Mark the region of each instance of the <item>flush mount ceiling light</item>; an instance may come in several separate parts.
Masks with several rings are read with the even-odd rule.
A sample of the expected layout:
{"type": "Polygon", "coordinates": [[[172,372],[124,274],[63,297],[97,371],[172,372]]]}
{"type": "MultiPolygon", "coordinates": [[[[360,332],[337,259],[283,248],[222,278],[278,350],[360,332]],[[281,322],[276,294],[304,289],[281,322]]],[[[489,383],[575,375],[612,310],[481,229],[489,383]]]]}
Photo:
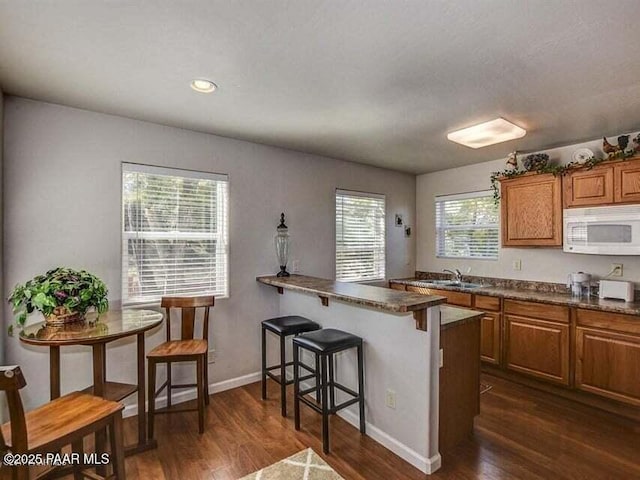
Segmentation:
{"type": "Polygon", "coordinates": [[[195,79],[191,81],[190,85],[193,90],[200,93],[211,93],[215,91],[217,87],[215,83],[205,79],[195,79]]]}
{"type": "Polygon", "coordinates": [[[526,130],[502,118],[498,118],[493,120],[463,129],[448,133],[447,136],[449,140],[475,149],[507,141],[520,138],[526,135],[526,130]]]}

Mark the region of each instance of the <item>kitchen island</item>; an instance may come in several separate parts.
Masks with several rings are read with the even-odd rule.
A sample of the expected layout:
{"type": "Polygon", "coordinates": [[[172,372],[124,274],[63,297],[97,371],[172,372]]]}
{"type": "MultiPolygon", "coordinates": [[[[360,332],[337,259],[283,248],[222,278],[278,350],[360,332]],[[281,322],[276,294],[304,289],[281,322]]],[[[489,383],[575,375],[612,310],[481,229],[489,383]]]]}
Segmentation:
{"type": "MultiPolygon", "coordinates": [[[[328,328],[337,328],[362,337],[365,343],[365,391],[367,434],[374,439],[425,473],[432,473],[440,467],[441,459],[439,450],[440,334],[441,317],[440,306],[447,299],[439,296],[429,296],[371,286],[336,281],[300,275],[286,277],[265,276],[256,278],[258,282],[274,287],[281,295],[279,301],[279,315],[302,315],[328,328]]],[[[348,386],[357,386],[355,352],[346,351],[337,357],[336,379],[348,386]]],[[[450,328],[454,324],[471,320],[478,321],[479,313],[446,307],[442,322],[450,328]]],[[[347,421],[355,425],[360,421],[355,405],[338,413],[347,421]]],[[[479,371],[474,370],[472,375],[479,375],[479,371]]]]}

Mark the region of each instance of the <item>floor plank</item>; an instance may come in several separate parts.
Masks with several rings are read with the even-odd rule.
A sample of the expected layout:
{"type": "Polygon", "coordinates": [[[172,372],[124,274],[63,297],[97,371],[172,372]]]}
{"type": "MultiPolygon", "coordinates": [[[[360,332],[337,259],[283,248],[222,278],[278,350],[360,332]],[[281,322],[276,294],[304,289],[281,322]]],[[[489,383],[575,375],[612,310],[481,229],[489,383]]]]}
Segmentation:
{"type": "MultiPolygon", "coordinates": [[[[499,480],[640,479],[640,424],[564,399],[485,374],[483,382],[493,387],[481,396],[481,414],[477,418],[474,438],[444,455],[443,468],[430,478],[441,480],[499,480]]],[[[309,447],[321,453],[320,417],[306,407],[302,409],[302,432],[295,432],[291,416],[284,420],[280,415],[277,386],[270,383],[270,401],[260,401],[260,387],[258,383],[213,395],[208,409],[205,435],[198,435],[196,414],[187,413],[158,416],[155,422],[159,449],[126,458],[127,479],[188,480],[206,479],[234,480],[309,447]]],[[[361,437],[358,431],[338,417],[332,417],[332,454],[322,457],[347,480],[424,480],[424,475],[368,437],[361,437]]],[[[133,442],[136,437],[136,418],[125,419],[127,440],[133,442]]]]}

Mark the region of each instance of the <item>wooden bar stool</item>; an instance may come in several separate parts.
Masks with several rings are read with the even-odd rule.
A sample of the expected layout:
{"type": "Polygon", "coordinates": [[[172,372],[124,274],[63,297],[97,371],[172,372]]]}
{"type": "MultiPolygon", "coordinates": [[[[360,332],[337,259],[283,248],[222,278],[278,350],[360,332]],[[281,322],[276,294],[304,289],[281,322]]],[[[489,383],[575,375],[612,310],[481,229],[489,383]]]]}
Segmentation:
{"type": "MultiPolygon", "coordinates": [[[[0,453],[10,452],[15,455],[22,454],[44,454],[57,451],[70,444],[74,453],[78,453],[82,459],[84,453],[83,442],[84,437],[108,428],[111,445],[111,455],[110,460],[113,467],[113,477],[119,480],[125,480],[122,416],[123,404],[80,392],[74,392],[54,400],[25,414],[19,390],[27,385],[20,368],[16,366],[0,367],[0,390],[6,393],[10,422],[3,425],[0,430],[0,453]]],[[[13,479],[18,480],[29,480],[29,466],[13,466],[13,479]]],[[[80,463],[73,465],[74,479],[78,480],[87,476],[94,478],[104,478],[89,472],[83,472],[84,466],[80,463]]],[[[49,471],[40,476],[48,476],[49,471]]]]}
{"type": "MultiPolygon", "coordinates": [[[[267,376],[280,385],[281,393],[281,413],[284,418],[287,413],[286,396],[286,386],[293,384],[293,380],[286,380],[286,367],[293,365],[293,362],[286,362],[286,337],[296,335],[321,329],[320,325],[306,318],[299,316],[283,316],[262,321],[262,399],[267,400],[267,387],[266,382],[267,376]],[[266,335],[267,330],[271,332],[279,337],[280,345],[280,363],[267,368],[266,335]],[[270,372],[277,369],[281,370],[279,377],[270,372]]],[[[317,373],[318,369],[313,369],[303,364],[300,365],[311,373],[310,378],[317,373]]]]}
{"type": "Polygon", "coordinates": [[[193,411],[198,411],[199,433],[204,433],[204,425],[205,405],[209,405],[208,382],[208,343],[209,311],[214,305],[214,296],[200,296],[196,297],[163,297],[160,304],[166,311],[166,341],[151,350],[147,356],[149,373],[148,398],[148,411],[149,437],[154,438],[154,415],[159,414],[193,411]],[[172,363],[196,361],[196,383],[172,385],[171,370],[172,363]],[[171,393],[173,389],[191,388],[197,386],[197,409],[183,409],[172,408],[171,399],[171,393]],[[177,340],[171,340],[171,308],[181,308],[181,338],[177,340]],[[156,367],[158,363],[167,363],[167,380],[156,392],[156,367]],[[196,309],[203,308],[202,339],[194,338],[195,332],[196,309]],[[167,392],[167,407],[160,410],[155,410],[155,399],[166,386],[167,392]]]}
{"type": "Polygon", "coordinates": [[[294,405],[295,429],[300,430],[300,401],[322,415],[322,429],[323,451],[327,455],[330,450],[329,427],[329,415],[334,414],[338,411],[359,402],[360,430],[362,434],[366,434],[365,412],[363,341],[361,337],[336,329],[323,329],[295,337],[293,341],[294,387],[294,405]],[[338,353],[351,348],[357,348],[358,370],[358,393],[336,382],[334,376],[334,354],[338,353]],[[319,374],[316,378],[317,384],[313,387],[301,390],[300,383],[304,379],[299,376],[300,356],[300,348],[314,353],[319,360],[319,374]],[[353,397],[339,405],[335,405],[335,389],[338,389],[353,397]],[[316,402],[306,397],[310,393],[318,391],[318,386],[321,392],[320,398],[316,397],[316,402]]]}

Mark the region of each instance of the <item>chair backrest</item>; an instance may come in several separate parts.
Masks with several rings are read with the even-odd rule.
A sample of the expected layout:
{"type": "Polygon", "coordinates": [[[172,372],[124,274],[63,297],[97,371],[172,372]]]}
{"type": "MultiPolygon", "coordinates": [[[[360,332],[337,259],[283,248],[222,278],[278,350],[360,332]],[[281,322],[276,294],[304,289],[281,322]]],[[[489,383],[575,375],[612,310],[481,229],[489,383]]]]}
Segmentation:
{"type": "MultiPolygon", "coordinates": [[[[0,366],[0,391],[4,391],[6,395],[10,418],[11,434],[11,448],[14,453],[26,453],[28,448],[26,423],[24,410],[19,390],[27,384],[19,366],[0,366]]],[[[4,437],[0,428],[0,451],[7,451],[7,445],[4,437]]]]}
{"type": "Polygon", "coordinates": [[[198,296],[194,297],[163,297],[161,301],[161,305],[166,311],[166,336],[167,340],[171,340],[171,308],[181,308],[181,340],[194,339],[195,335],[196,308],[204,308],[204,314],[202,328],[202,339],[208,339],[209,317],[209,309],[214,306],[215,301],[214,296],[198,296]]]}

